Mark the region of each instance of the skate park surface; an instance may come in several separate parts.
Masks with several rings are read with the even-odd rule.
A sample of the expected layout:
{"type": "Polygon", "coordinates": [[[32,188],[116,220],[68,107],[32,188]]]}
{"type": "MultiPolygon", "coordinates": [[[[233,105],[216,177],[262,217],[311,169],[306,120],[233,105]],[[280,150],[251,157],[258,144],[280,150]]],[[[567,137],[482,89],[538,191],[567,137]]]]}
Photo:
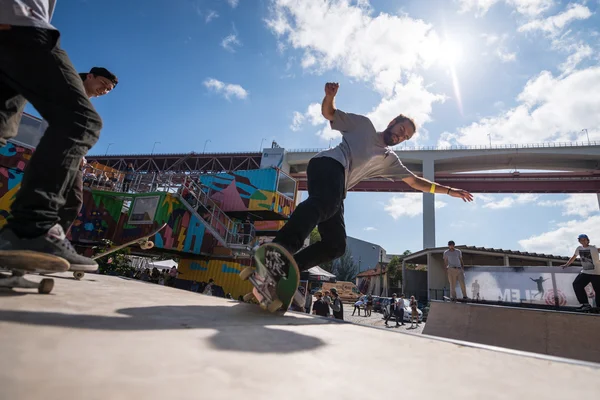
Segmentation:
{"type": "Polygon", "coordinates": [[[423,331],[424,334],[500,347],[585,361],[600,363],[600,341],[585,339],[597,337],[600,330],[600,315],[579,313],[542,310],[514,307],[432,301],[430,307],[427,323],[423,331]]]}
{"type": "MultiPolygon", "coordinates": [[[[69,273],[55,274],[55,288],[49,296],[26,290],[0,290],[0,328],[1,338],[0,399],[198,399],[304,399],[318,395],[361,400],[401,395],[427,399],[440,398],[480,399],[530,398],[560,399],[582,397],[595,398],[600,391],[600,365],[419,335],[394,332],[295,313],[282,316],[266,313],[257,306],[117,277],[89,274],[77,282],[69,273]]],[[[596,336],[583,336],[573,330],[572,339],[588,343],[596,341],[596,336]]],[[[40,280],[41,276],[29,275],[31,280],[40,280]]]]}

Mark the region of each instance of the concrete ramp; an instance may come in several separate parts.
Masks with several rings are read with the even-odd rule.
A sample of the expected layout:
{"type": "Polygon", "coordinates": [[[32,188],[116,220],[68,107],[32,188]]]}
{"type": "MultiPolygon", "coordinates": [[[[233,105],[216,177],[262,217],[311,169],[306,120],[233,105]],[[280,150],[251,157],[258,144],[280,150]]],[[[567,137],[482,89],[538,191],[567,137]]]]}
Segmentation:
{"type": "MultiPolygon", "coordinates": [[[[509,398],[542,399],[593,399],[600,393],[600,365],[568,362],[552,358],[491,349],[416,335],[398,333],[395,329],[372,328],[294,313],[281,316],[269,314],[252,305],[122,278],[88,274],[79,282],[66,273],[57,276],[53,294],[44,295],[23,291],[0,291],[0,399],[21,400],[87,399],[117,400],[192,399],[263,400],[267,399],[306,400],[316,396],[349,399],[383,399],[399,397],[430,399],[492,400],[509,398]]],[[[573,332],[573,338],[591,344],[598,336],[582,336],[573,332]]]]}
{"type": "Polygon", "coordinates": [[[462,303],[439,302],[435,301],[431,305],[426,324],[423,333],[429,335],[542,354],[600,363],[600,340],[596,340],[600,334],[600,315],[528,309],[524,308],[462,303]]]}

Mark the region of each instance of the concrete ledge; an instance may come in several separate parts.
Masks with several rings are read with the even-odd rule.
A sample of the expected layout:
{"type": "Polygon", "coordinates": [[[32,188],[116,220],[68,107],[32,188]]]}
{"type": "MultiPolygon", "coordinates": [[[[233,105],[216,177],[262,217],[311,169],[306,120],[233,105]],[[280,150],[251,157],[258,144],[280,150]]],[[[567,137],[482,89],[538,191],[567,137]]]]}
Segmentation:
{"type": "Polygon", "coordinates": [[[414,335],[398,333],[294,313],[281,316],[269,314],[252,305],[125,279],[91,274],[79,282],[66,273],[57,276],[53,294],[44,296],[25,291],[0,291],[0,399],[199,399],[304,399],[320,395],[362,400],[402,395],[423,398],[497,399],[504,398],[569,398],[597,396],[600,391],[600,369],[590,365],[577,365],[480,348],[414,335]]]}

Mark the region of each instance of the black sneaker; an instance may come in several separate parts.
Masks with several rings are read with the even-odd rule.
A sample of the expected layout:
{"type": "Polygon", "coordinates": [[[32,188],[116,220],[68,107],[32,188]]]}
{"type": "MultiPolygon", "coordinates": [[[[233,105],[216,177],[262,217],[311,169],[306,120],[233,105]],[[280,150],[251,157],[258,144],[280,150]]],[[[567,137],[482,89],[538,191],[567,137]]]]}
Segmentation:
{"type": "Polygon", "coordinates": [[[66,260],[70,263],[70,270],[76,271],[93,272],[98,269],[98,264],[90,258],[79,255],[66,237],[61,225],[56,224],[44,235],[33,238],[19,238],[11,229],[6,227],[0,231],[0,250],[27,250],[50,254],[60,257],[66,260]]]}
{"type": "Polygon", "coordinates": [[[585,304],[581,305],[581,306],[577,308],[577,310],[582,311],[590,311],[592,308],[590,304],[585,304]]]}

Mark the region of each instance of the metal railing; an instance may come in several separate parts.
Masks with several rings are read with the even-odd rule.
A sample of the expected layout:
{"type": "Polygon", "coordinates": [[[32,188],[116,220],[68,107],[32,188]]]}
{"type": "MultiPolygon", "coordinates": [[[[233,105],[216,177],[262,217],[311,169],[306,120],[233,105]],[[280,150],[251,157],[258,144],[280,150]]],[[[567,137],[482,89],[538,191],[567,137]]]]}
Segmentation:
{"type": "Polygon", "coordinates": [[[235,222],[230,218],[226,214],[210,196],[212,189],[196,181],[198,177],[173,173],[142,173],[120,172],[109,172],[86,165],[84,169],[84,185],[96,190],[102,190],[125,193],[143,193],[166,192],[177,196],[187,208],[195,214],[222,245],[227,247],[236,246],[252,246],[255,238],[255,229],[252,223],[235,222]]]}
{"type": "MultiPolygon", "coordinates": [[[[512,149],[550,148],[577,147],[581,147],[600,146],[600,141],[587,141],[585,142],[551,142],[524,144],[503,144],[488,146],[490,145],[465,145],[443,146],[425,146],[403,147],[391,147],[396,151],[437,151],[460,150],[481,150],[512,149]]],[[[320,152],[329,149],[327,148],[309,148],[307,149],[291,149],[287,152],[304,153],[320,152]]]]}

